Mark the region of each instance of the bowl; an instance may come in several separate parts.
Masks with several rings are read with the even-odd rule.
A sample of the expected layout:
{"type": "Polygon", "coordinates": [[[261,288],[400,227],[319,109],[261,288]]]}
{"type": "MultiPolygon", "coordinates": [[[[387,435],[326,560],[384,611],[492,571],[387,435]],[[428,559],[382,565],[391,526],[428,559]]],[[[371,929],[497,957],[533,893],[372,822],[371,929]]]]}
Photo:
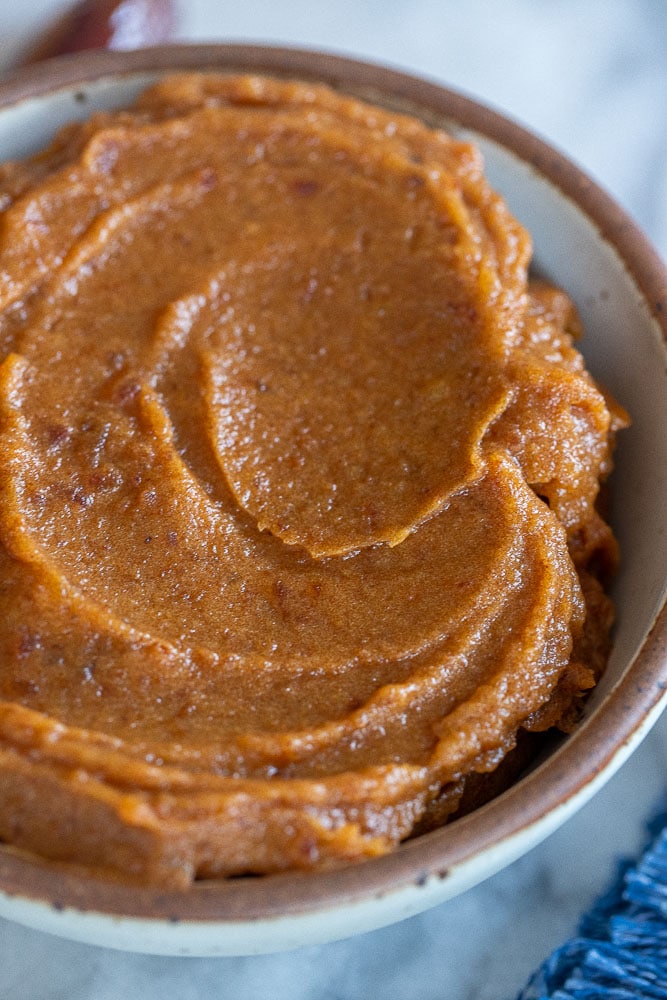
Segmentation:
{"type": "Polygon", "coordinates": [[[569,292],[579,308],[586,332],[582,348],[590,370],[632,414],[632,426],[620,436],[613,482],[613,521],[624,558],[613,589],[618,614],[611,661],[574,734],[555,742],[530,771],[497,798],[449,825],[406,842],[392,854],[333,871],[198,881],[187,891],[130,886],[80,874],[31,857],[6,845],[0,847],[0,915],[35,928],[80,941],[139,952],[178,955],[233,955],[266,953],[343,938],[401,920],[465,891],[519,857],[556,829],[599,790],[645,736],[667,703],[667,532],[667,284],[664,265],[634,223],[616,203],[559,152],[498,113],[442,86],[390,69],[317,52],[248,45],[194,45],[119,53],[82,53],[11,74],[0,83],[0,161],[23,156],[44,146],[62,123],[86,117],[95,109],[125,106],[147,85],[169,71],[187,69],[246,71],[320,81],[351,94],[418,117],[480,146],[488,178],[533,236],[536,268],[569,292]]]}

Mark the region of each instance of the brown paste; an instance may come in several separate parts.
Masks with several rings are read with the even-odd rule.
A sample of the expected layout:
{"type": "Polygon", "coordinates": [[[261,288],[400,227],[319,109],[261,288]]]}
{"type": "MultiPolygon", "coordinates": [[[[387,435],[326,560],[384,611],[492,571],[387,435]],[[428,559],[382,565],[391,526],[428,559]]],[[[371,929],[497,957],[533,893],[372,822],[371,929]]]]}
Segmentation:
{"type": "Polygon", "coordinates": [[[581,699],[604,667],[612,611],[597,578],[614,567],[615,540],[595,509],[599,486],[609,473],[612,440],[625,415],[596,388],[573,344],[578,319],[565,293],[528,278],[530,239],[485,181],[477,150],[413,120],[313,85],[249,77],[190,75],[167,78],[143,95],[134,107],[66,128],[45,153],[0,171],[0,839],[39,855],[142,881],[185,886],[195,877],[318,867],[380,854],[456,809],[469,776],[493,771],[524,731],[572,725],[581,699]]]}

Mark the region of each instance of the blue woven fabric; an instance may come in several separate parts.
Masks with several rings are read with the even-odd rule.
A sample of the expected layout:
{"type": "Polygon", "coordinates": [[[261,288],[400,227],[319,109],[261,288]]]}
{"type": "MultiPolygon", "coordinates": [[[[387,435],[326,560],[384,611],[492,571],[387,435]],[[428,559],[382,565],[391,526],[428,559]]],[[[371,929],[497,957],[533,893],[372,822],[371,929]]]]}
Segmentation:
{"type": "Polygon", "coordinates": [[[534,975],[516,1000],[667,1000],[667,814],[661,814],[651,825],[651,843],[638,865],[622,862],[614,885],[581,920],[577,936],[552,953],[534,975]]]}

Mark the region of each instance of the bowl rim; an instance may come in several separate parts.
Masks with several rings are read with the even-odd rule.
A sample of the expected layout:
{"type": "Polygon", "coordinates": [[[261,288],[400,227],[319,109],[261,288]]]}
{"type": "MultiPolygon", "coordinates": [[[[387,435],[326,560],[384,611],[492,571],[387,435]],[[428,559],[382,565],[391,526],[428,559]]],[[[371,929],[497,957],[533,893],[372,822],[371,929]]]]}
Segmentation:
{"type": "MultiPolygon", "coordinates": [[[[542,764],[494,800],[448,826],[402,844],[393,854],[334,870],[311,873],[283,873],[259,878],[202,881],[185,891],[122,884],[32,857],[7,845],[0,845],[0,889],[7,895],[46,903],[58,911],[63,908],[160,921],[235,923],[299,916],[387,896],[404,888],[446,880],[451,873],[518,834],[543,822],[549,814],[562,810],[633,746],[657,717],[667,699],[667,607],[662,606],[640,650],[606,699],[604,713],[595,712],[542,764]]],[[[563,153],[501,112],[449,87],[402,70],[320,50],[227,42],[211,44],[178,44],[133,51],[77,53],[8,73],[0,80],[0,112],[21,102],[106,78],[184,70],[264,73],[321,82],[362,97],[406,104],[413,113],[431,113],[478,133],[521,158],[580,208],[620,256],[667,343],[667,270],[655,249],[627,212],[563,153]]]]}

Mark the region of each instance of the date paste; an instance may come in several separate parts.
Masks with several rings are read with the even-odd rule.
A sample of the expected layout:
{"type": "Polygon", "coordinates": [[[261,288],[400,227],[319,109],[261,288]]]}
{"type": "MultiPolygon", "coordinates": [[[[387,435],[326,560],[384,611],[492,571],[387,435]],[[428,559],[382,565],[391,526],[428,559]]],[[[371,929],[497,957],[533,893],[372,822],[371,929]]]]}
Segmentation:
{"type": "Polygon", "coordinates": [[[61,132],[45,152],[0,171],[0,839],[34,855],[135,881],[186,887],[194,878],[319,868],[381,854],[458,810],[467,788],[495,769],[527,732],[572,727],[583,696],[604,669],[612,614],[600,581],[615,565],[615,543],[596,502],[623,413],[596,387],[573,344],[579,322],[566,294],[529,276],[530,239],[485,180],[477,150],[415,120],[308,83],[196,73],[164,78],[127,110],[96,115],[61,132]]]}

